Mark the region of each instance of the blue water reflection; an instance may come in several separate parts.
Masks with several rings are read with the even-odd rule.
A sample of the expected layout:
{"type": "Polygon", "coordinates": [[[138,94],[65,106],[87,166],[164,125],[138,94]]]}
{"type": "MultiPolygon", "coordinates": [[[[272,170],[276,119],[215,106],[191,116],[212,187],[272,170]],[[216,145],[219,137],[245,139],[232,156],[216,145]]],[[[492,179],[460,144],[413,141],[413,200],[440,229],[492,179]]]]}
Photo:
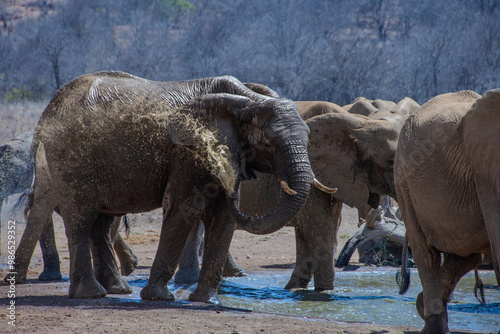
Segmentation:
{"type": "MultiPolygon", "coordinates": [[[[412,284],[408,292],[402,296],[398,295],[395,280],[396,269],[371,269],[367,271],[362,269],[358,271],[336,272],[335,290],[319,293],[311,289],[290,291],[283,289],[289,278],[289,273],[275,275],[265,274],[225,279],[220,290],[220,296],[224,306],[250,309],[264,312],[334,319],[341,321],[369,322],[382,324],[405,325],[420,327],[424,325],[415,308],[416,297],[421,290],[421,285],[416,270],[412,271],[412,284]]],[[[481,272],[481,276],[487,288],[485,292],[487,305],[480,305],[473,294],[474,278],[472,274],[466,275],[459,283],[452,297],[452,301],[448,307],[450,329],[492,333],[498,333],[500,326],[500,289],[491,287],[497,282],[492,271],[481,272]]]]}

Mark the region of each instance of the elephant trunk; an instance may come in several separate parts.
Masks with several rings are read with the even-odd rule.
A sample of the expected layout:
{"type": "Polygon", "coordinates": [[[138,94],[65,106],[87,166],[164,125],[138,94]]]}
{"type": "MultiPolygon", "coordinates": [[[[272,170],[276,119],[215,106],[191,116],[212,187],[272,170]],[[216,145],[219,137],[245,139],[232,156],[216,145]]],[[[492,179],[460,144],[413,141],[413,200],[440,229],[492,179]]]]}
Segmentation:
{"type": "Polygon", "coordinates": [[[263,216],[257,217],[248,216],[240,211],[236,199],[228,197],[229,207],[232,215],[237,224],[246,231],[256,234],[268,234],[276,231],[285,226],[301,209],[307,199],[314,177],[311,166],[309,161],[306,142],[298,141],[290,141],[281,148],[282,155],[288,163],[284,172],[287,185],[297,194],[293,195],[285,193],[273,211],[270,212],[263,216]]]}

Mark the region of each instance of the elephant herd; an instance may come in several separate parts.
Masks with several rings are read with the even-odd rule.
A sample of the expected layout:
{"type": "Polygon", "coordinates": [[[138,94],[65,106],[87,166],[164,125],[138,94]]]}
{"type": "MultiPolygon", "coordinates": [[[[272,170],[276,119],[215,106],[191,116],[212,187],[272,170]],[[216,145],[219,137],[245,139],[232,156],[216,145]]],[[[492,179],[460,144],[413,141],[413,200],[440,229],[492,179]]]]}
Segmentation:
{"type": "Polygon", "coordinates": [[[121,216],[163,208],[163,222],[158,248],[147,284],[140,293],[145,300],[174,300],[167,286],[182,259],[198,257],[184,254],[196,251],[196,232],[201,221],[205,227],[203,259],[196,289],[188,298],[193,301],[218,303],[217,291],[225,270],[236,269],[228,251],[235,227],[256,234],[271,233],[287,225],[295,228],[296,264],[286,289],[305,288],[313,278],[315,290],[331,290],[334,282],[334,254],[343,203],[357,208],[361,217],[378,208],[381,196],[390,196],[398,201],[406,229],[406,236],[421,278],[423,291],[417,298],[417,310],[426,323],[422,333],[448,333],[446,305],[456,284],[464,274],[477,267],[483,254],[492,256],[496,275],[500,276],[500,90],[492,90],[482,95],[467,91],[439,95],[420,106],[407,96],[398,103],[360,98],[343,107],[324,101],[292,101],[281,97],[271,89],[259,84],[245,84],[229,76],[174,82],[155,82],[120,72],[100,72],[75,78],[57,92],[42,114],[34,132],[29,154],[15,160],[10,145],[0,147],[0,200],[31,187],[27,208],[27,225],[17,250],[15,268],[5,279],[14,276],[17,283],[26,282],[27,271],[36,243],[41,242],[45,269],[39,279],[57,279],[61,277],[52,221],[54,210],[63,217],[70,253],[70,298],[96,298],[111,293],[131,293],[131,288],[119,271],[113,250],[113,243],[121,264],[122,274],[129,274],[137,265],[137,259],[116,230],[121,216]],[[22,159],[26,171],[19,172],[12,165],[22,159]],[[25,180],[13,185],[12,178],[25,180]]]}

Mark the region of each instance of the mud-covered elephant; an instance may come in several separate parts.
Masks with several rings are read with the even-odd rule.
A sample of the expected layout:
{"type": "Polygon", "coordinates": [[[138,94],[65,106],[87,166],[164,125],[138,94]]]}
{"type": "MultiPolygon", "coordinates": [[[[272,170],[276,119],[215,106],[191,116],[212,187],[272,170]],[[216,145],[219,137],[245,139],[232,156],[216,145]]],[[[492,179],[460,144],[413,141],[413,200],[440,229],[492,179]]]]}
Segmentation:
{"type": "MultiPolygon", "coordinates": [[[[379,205],[379,196],[384,195],[395,196],[392,170],[399,129],[395,124],[387,121],[374,120],[364,116],[349,114],[336,104],[322,101],[295,102],[301,115],[310,129],[309,156],[313,170],[318,179],[325,178],[324,184],[334,185],[338,188],[337,192],[330,194],[313,187],[305,205],[299,213],[288,225],[295,227],[296,245],[296,264],[286,289],[305,288],[314,275],[314,286],[316,290],[331,290],[334,284],[334,250],[337,243],[337,233],[339,226],[342,203],[368,210],[379,205]]],[[[274,175],[259,175],[259,179],[242,182],[240,190],[240,209],[248,215],[258,215],[265,212],[276,203],[283,194],[274,175]]],[[[193,246],[183,258],[192,261],[197,259],[197,249],[193,246]]],[[[197,263],[184,263],[183,269],[196,273],[197,263]]],[[[183,271],[180,279],[184,280],[193,276],[183,271]]],[[[230,261],[225,268],[232,267],[231,272],[239,272],[230,261]]]]}
{"type": "Polygon", "coordinates": [[[141,298],[153,300],[174,300],[166,285],[174,273],[184,244],[194,224],[203,219],[206,226],[205,252],[198,287],[190,296],[191,301],[217,301],[217,290],[236,221],[243,228],[253,233],[269,233],[282,227],[300,210],[307,198],[314,179],[307,152],[309,129],[298,114],[294,103],[286,99],[265,96],[254,92],[233,77],[228,76],[177,82],[154,82],[121,72],[100,72],[75,78],[57,92],[43,113],[36,127],[31,151],[35,158],[35,177],[26,229],[16,252],[17,283],[26,281],[26,273],[34,247],[48,224],[48,218],[56,208],[63,218],[70,251],[70,297],[79,298],[101,297],[108,293],[128,293],[132,289],[119,273],[111,248],[109,233],[113,218],[127,213],[143,212],[162,207],[164,211],[163,223],[158,249],[147,285],[141,291],[141,298]],[[253,178],[256,171],[274,174],[286,188],[293,189],[295,195],[285,195],[276,207],[261,217],[248,217],[237,208],[237,195],[240,181],[253,178]]]}
{"type": "Polygon", "coordinates": [[[401,132],[395,162],[395,181],[400,209],[406,226],[407,236],[424,290],[417,298],[417,310],[426,323],[422,333],[449,333],[446,308],[451,294],[460,278],[480,264],[482,254],[493,254],[495,269],[498,278],[500,254],[500,135],[500,90],[492,90],[481,96],[470,90],[440,95],[430,100],[409,117],[401,132]]]}

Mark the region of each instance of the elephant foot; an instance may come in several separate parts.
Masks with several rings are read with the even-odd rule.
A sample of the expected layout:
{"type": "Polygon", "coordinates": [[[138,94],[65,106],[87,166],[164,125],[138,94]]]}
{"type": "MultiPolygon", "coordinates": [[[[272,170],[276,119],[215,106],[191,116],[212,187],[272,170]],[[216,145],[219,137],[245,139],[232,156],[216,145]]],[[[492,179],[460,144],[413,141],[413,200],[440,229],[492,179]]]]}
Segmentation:
{"type": "Polygon", "coordinates": [[[200,270],[198,265],[189,268],[185,267],[179,268],[174,277],[174,279],[176,283],[189,284],[193,284],[197,282],[200,274],[200,270]]]}
{"type": "Polygon", "coordinates": [[[75,283],[71,282],[69,289],[69,298],[81,299],[88,298],[100,298],[106,296],[107,293],[105,288],[93,277],[84,279],[79,282],[75,283]]]}
{"type": "Polygon", "coordinates": [[[138,259],[136,255],[134,254],[132,254],[127,262],[128,263],[121,263],[121,273],[123,276],[127,276],[129,275],[137,268],[138,264],[138,259]]]}
{"type": "Polygon", "coordinates": [[[127,281],[120,276],[118,276],[104,281],[104,283],[102,279],[97,279],[109,294],[129,294],[133,291],[131,287],[127,281]]]}
{"type": "Polygon", "coordinates": [[[192,293],[190,294],[189,299],[190,301],[197,302],[201,302],[208,303],[216,305],[220,305],[222,303],[221,302],[217,293],[211,293],[201,292],[197,289],[192,293]]]}
{"type": "Polygon", "coordinates": [[[285,289],[290,289],[288,290],[295,289],[306,289],[308,286],[310,280],[306,279],[302,279],[294,275],[292,275],[289,281],[285,287],[285,289]]]}
{"type": "Polygon", "coordinates": [[[23,274],[18,272],[18,273],[9,272],[4,278],[4,283],[5,285],[18,284],[26,284],[27,282],[27,277],[26,273],[23,274]]]}
{"type": "Polygon", "coordinates": [[[446,314],[442,314],[436,315],[432,315],[427,318],[425,322],[425,325],[421,332],[423,334],[449,334],[450,332],[448,328],[446,314]]]}
{"type": "Polygon", "coordinates": [[[229,267],[226,265],[223,272],[223,276],[226,277],[243,277],[247,275],[245,271],[240,267],[237,265],[229,266],[229,267]]]}
{"type": "Polygon", "coordinates": [[[316,285],[315,283],[315,291],[319,291],[317,292],[332,290],[334,289],[334,285],[333,284],[327,285],[316,285]]]}
{"type": "Polygon", "coordinates": [[[170,292],[166,286],[158,283],[148,283],[141,291],[140,295],[142,299],[147,300],[155,300],[170,301],[174,301],[175,299],[174,295],[170,292]]]}
{"type": "Polygon", "coordinates": [[[58,281],[62,280],[62,275],[60,271],[58,270],[52,270],[44,269],[44,271],[39,275],[38,279],[41,281],[58,281]]]}

